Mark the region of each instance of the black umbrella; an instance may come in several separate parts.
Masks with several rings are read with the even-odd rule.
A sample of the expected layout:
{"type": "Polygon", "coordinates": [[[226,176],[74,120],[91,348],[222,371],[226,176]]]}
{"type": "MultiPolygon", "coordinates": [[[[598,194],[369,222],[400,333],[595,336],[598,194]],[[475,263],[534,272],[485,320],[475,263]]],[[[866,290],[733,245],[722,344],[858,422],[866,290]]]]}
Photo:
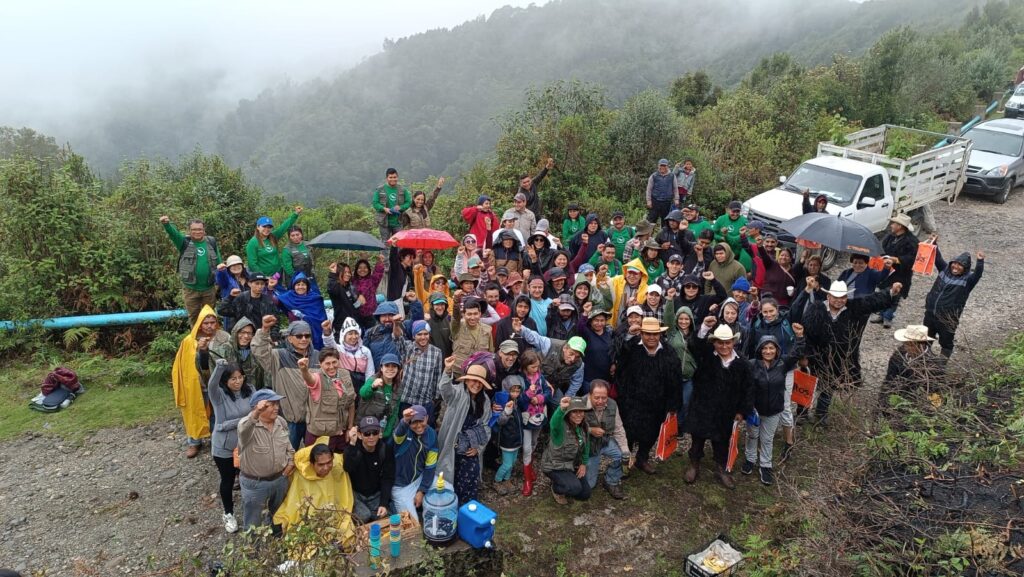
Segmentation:
{"type": "Polygon", "coordinates": [[[364,250],[368,251],[377,250],[384,250],[385,246],[379,239],[367,233],[359,231],[343,230],[333,230],[319,235],[306,244],[312,247],[345,250],[364,250]]]}
{"type": "Polygon", "coordinates": [[[798,238],[819,243],[825,246],[839,251],[877,256],[882,254],[882,245],[871,230],[856,222],[837,215],[816,212],[801,215],[781,224],[781,228],[791,233],[798,238]]]}

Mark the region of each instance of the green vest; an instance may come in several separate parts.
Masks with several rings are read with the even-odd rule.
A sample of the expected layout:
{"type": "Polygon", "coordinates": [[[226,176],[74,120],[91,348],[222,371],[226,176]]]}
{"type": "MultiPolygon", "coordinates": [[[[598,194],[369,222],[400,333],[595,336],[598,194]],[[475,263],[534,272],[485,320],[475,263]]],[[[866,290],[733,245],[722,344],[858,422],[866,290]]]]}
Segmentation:
{"type": "Polygon", "coordinates": [[[587,423],[590,428],[598,427],[604,430],[604,434],[601,438],[591,437],[592,450],[590,454],[595,455],[602,449],[609,444],[613,437],[615,431],[615,427],[617,411],[617,405],[615,401],[609,398],[606,408],[604,409],[602,417],[598,419],[596,411],[592,409],[585,412],[585,418],[587,423]]]}
{"type": "Polygon", "coordinates": [[[550,442],[544,451],[542,459],[542,471],[546,472],[557,471],[575,471],[582,462],[585,444],[589,435],[585,433],[579,436],[567,417],[562,425],[566,428],[562,445],[556,447],[550,442]]]}

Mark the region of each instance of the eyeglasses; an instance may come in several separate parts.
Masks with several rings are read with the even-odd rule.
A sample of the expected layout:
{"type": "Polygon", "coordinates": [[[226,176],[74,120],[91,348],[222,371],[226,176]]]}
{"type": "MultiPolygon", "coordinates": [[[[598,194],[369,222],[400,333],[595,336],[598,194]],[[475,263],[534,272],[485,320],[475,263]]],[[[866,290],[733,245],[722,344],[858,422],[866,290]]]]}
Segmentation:
{"type": "Polygon", "coordinates": [[[303,334],[299,334],[291,335],[294,337],[298,339],[311,339],[311,334],[309,333],[305,333],[303,334]]]}

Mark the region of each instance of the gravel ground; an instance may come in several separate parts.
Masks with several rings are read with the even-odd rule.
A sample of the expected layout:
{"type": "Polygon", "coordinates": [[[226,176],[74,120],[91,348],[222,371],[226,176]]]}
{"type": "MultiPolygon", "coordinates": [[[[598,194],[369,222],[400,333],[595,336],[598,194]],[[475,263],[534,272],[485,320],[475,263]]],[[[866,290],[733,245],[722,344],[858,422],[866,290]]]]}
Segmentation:
{"type": "MultiPolygon", "coordinates": [[[[216,470],[207,451],[191,461],[183,457],[183,435],[178,421],[133,429],[103,431],[76,447],[51,438],[34,435],[0,444],[0,558],[0,564],[32,575],[144,575],[165,568],[184,554],[200,554],[221,549],[226,537],[221,523],[216,470]]],[[[1023,304],[1022,291],[1009,282],[1024,278],[1021,270],[1010,264],[1015,249],[1019,215],[1024,214],[1024,194],[1016,194],[1002,207],[981,199],[963,198],[954,205],[936,206],[943,250],[950,257],[965,251],[986,250],[989,267],[973,295],[961,326],[957,346],[990,347],[1023,326],[1024,318],[1012,312],[1023,304]]],[[[885,364],[895,345],[890,332],[870,324],[862,343],[863,361],[870,380],[876,381],[884,374],[885,364]]],[[[923,301],[932,279],[916,278],[909,299],[898,311],[896,324],[920,323],[923,317],[923,301]]]]}

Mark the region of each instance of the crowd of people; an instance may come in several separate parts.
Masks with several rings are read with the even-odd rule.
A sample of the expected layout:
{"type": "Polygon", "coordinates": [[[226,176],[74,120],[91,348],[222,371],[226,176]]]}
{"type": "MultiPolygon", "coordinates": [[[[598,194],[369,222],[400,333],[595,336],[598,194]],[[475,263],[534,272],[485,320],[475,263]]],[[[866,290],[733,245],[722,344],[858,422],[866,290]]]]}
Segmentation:
{"type": "MultiPolygon", "coordinates": [[[[664,421],[673,417],[690,441],[685,483],[698,482],[708,442],[712,450],[711,474],[729,490],[736,485],[727,463],[734,423],[746,423],[740,470],[771,486],[775,464],[793,454],[798,423],[828,426],[832,398],[839,389],[862,382],[859,342],[873,315],[888,327],[909,290],[918,243],[904,214],[892,218],[881,266],[872,267],[869,255],[851,254],[849,267],[833,279],[823,271],[821,257],[806,246],[796,255],[760,222],[746,220],[737,201],[714,220],[696,202],[694,164],[660,161],[646,188],[647,219],[630,226],[620,210],[604,217],[569,203],[558,227],[551,205],[543,206],[538,188],[555,163],[546,158],[538,175],[523,175],[509,208],[500,213],[486,195],[460,212],[469,230],[455,250],[452,270],[441,270],[432,251],[392,247],[374,261],[330,262],[327,279],[319,279],[299,222],[302,207],[279,225],[261,216],[243,257],[223,254],[200,220],[191,220],[184,235],[165,216],[160,219],[179,254],[177,269],[192,330],[182,342],[173,367],[174,398],[183,415],[187,458],[195,457],[207,441],[219,474],[225,529],[239,530],[232,494],[240,483],[243,527],[267,524],[285,528],[301,521],[304,506],[335,506],[363,523],[398,511],[417,516],[425,496],[441,474],[463,503],[479,498],[485,470],[491,469],[496,493],[531,498],[543,474],[557,503],[588,499],[599,482],[613,499],[627,498],[623,479],[631,473],[657,474],[653,451],[664,421]],[[813,412],[794,406],[791,398],[796,370],[818,378],[813,412]],[[773,440],[781,428],[782,448],[776,452],[773,440]],[[324,295],[331,298],[333,315],[324,310],[324,295]]],[[[948,262],[939,254],[922,324],[895,331],[900,345],[890,362],[886,386],[911,387],[921,364],[942,371],[942,360],[952,354],[958,321],[985,264],[980,250],[975,265],[966,253],[948,262]],[[937,336],[941,355],[930,351],[937,336]]],[[[427,228],[443,178],[430,195],[402,187],[394,168],[370,197],[382,240],[405,228],[427,228]]],[[[341,515],[344,531],[352,530],[349,516],[341,515]]]]}

